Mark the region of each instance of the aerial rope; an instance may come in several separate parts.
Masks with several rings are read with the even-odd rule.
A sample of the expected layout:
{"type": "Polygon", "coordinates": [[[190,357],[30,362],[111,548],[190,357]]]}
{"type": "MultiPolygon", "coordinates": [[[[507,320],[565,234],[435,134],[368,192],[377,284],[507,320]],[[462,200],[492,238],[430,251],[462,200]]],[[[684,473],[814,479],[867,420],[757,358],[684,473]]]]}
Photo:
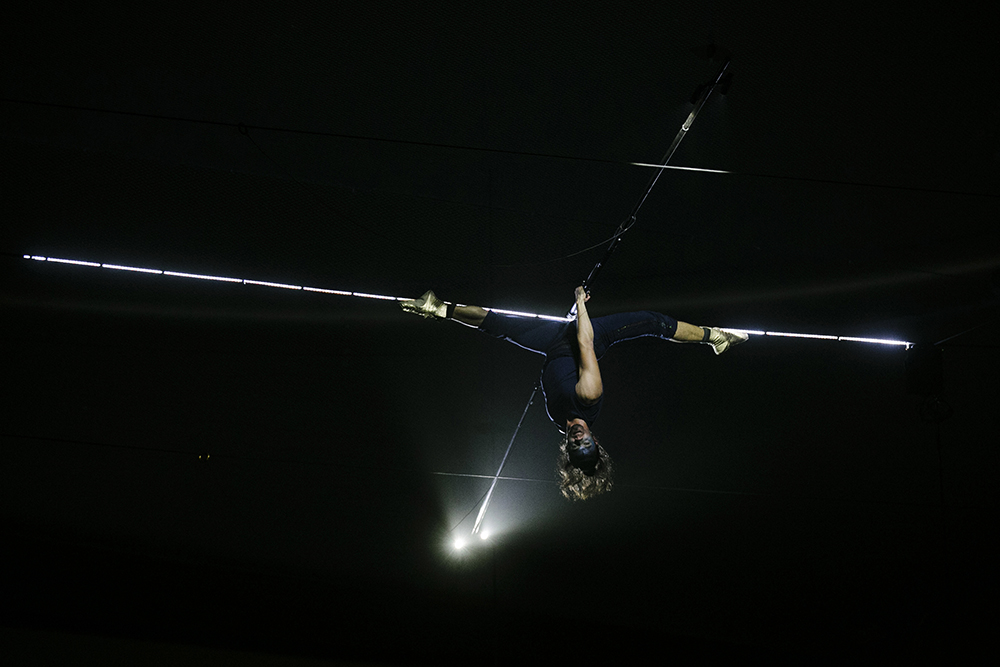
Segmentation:
{"type": "MultiPolygon", "coordinates": [[[[637,201],[630,213],[618,226],[603,256],[594,266],[582,284],[583,288],[588,292],[599,274],[617,248],[624,234],[632,228],[639,212],[660,177],[701,110],[716,87],[720,85],[726,77],[730,59],[725,55],[724,61],[713,80],[701,86],[695,91],[693,108],[679,130],[666,153],[660,162],[660,167],[651,178],[644,193],[637,201]]],[[[484,498],[471,534],[478,534],[483,520],[487,512],[493,493],[525,417],[537,394],[541,384],[540,379],[535,385],[509,443],[498,469],[484,498]]],[[[570,318],[576,315],[575,302],[566,318],[570,318]]]]}

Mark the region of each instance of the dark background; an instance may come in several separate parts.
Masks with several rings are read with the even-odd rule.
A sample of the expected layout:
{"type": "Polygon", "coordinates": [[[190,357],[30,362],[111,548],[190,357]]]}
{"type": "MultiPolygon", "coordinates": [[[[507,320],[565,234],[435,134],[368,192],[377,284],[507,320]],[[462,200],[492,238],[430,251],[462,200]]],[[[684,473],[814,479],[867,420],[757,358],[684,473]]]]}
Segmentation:
{"type": "Polygon", "coordinates": [[[611,659],[809,655],[949,656],[997,651],[997,352],[1000,69],[993,21],[953,6],[900,8],[867,2],[788,8],[787,3],[638,3],[568,11],[520,6],[241,3],[184,10],[176,3],[104,3],[75,9],[17,2],[2,29],[0,299],[4,356],[0,480],[2,642],[20,662],[226,662],[521,663],[529,659],[611,659]],[[494,537],[456,553],[449,543],[469,530],[538,375],[540,358],[452,323],[423,322],[387,302],[24,261],[30,254],[413,297],[431,287],[447,300],[561,315],[604,247],[574,254],[607,239],[643,193],[653,171],[628,162],[658,162],[691,109],[690,94],[720,68],[703,50],[711,42],[732,52],[732,89],[710,99],[671,163],[736,173],[665,171],[593,289],[591,314],[653,308],[697,324],[941,343],[943,381],[920,394],[907,389],[928,376],[902,347],[758,337],[716,359],[707,348],[643,340],[615,349],[602,363],[607,400],[597,430],[619,469],[615,492],[585,503],[565,502],[555,486],[556,434],[537,400],[524,422],[484,523],[494,537]]]}

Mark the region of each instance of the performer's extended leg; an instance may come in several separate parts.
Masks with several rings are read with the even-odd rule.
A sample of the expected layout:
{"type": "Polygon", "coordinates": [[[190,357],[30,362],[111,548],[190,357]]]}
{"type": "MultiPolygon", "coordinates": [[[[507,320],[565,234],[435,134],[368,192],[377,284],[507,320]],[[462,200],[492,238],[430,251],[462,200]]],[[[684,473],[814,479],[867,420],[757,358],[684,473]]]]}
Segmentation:
{"type": "MultiPolygon", "coordinates": [[[[642,311],[613,314],[592,319],[595,352],[598,359],[602,358],[609,348],[617,343],[642,337],[656,337],[665,340],[673,340],[678,334],[680,323],[672,317],[651,311],[642,311]]],[[[683,327],[684,335],[691,335],[687,327],[683,327]]]]}
{"type": "Polygon", "coordinates": [[[595,334],[595,351],[599,359],[613,345],[619,342],[646,336],[651,336],[678,342],[702,342],[712,345],[716,354],[720,354],[732,345],[745,341],[747,335],[728,332],[715,328],[695,326],[685,322],[680,322],[669,316],[649,311],[622,313],[593,319],[595,334]]]}
{"type": "Polygon", "coordinates": [[[453,319],[467,325],[477,327],[484,321],[488,311],[477,306],[468,306],[446,303],[436,296],[432,290],[428,290],[420,298],[401,301],[400,306],[405,311],[425,317],[439,320],[446,319],[453,319]]]}
{"type": "MultiPolygon", "coordinates": [[[[478,326],[479,330],[494,337],[503,339],[527,350],[544,355],[563,339],[569,324],[555,321],[502,315],[495,312],[477,309],[462,312],[461,316],[466,319],[458,320],[470,325],[479,319],[480,311],[486,313],[478,326]]],[[[459,308],[455,308],[455,319],[459,319],[459,308]]]]}
{"type": "Polygon", "coordinates": [[[696,326],[678,320],[676,332],[672,337],[674,341],[689,342],[703,342],[705,333],[703,327],[696,326]]]}
{"type": "Polygon", "coordinates": [[[475,327],[479,327],[485,319],[489,311],[477,306],[466,306],[456,305],[453,314],[451,318],[461,323],[475,327]]]}
{"type": "Polygon", "coordinates": [[[400,305],[403,310],[425,317],[439,320],[450,319],[471,327],[475,327],[495,337],[505,339],[533,352],[544,355],[548,349],[562,338],[567,324],[533,318],[525,318],[504,316],[473,305],[448,304],[439,299],[432,291],[428,291],[417,299],[400,301],[400,305]]]}

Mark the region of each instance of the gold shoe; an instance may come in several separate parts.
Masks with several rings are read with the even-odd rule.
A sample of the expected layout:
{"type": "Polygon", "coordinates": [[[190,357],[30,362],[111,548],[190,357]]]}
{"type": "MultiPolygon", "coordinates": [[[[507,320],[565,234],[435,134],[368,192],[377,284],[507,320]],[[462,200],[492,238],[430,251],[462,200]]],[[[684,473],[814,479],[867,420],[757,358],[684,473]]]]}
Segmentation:
{"type": "Polygon", "coordinates": [[[707,342],[712,345],[716,355],[721,354],[731,346],[747,341],[749,336],[746,334],[710,327],[710,334],[707,342]]]}
{"type": "Polygon", "coordinates": [[[400,306],[404,311],[418,315],[425,318],[442,319],[446,319],[447,315],[447,304],[441,300],[430,290],[417,299],[407,300],[399,302],[400,306]]]}

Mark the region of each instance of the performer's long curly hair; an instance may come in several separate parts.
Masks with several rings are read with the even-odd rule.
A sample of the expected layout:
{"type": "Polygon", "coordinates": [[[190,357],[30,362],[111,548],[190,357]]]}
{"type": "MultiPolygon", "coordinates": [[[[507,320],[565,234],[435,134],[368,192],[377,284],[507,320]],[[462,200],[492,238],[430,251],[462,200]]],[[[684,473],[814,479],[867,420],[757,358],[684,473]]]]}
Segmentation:
{"type": "Polygon", "coordinates": [[[568,440],[565,436],[560,443],[559,454],[557,458],[557,470],[560,480],[560,491],[566,498],[574,501],[587,499],[611,490],[613,486],[613,463],[606,450],[601,446],[596,437],[591,434],[598,448],[599,460],[594,472],[589,475],[571,463],[568,452],[568,440]]]}

